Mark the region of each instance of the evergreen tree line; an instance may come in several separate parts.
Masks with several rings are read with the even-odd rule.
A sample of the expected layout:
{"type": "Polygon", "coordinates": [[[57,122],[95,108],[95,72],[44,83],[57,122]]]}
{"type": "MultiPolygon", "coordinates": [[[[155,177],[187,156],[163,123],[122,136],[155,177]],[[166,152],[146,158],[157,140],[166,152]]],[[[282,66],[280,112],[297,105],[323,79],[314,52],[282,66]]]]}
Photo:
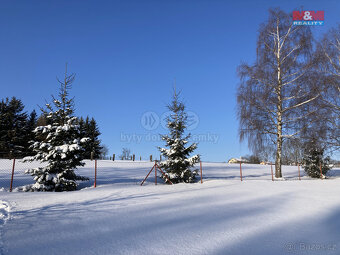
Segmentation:
{"type": "Polygon", "coordinates": [[[24,106],[21,100],[14,97],[10,98],[12,99],[7,98],[1,100],[0,105],[0,158],[9,158],[15,156],[23,157],[24,156],[32,155],[32,151],[29,143],[34,137],[33,131],[37,124],[37,113],[33,110],[29,115],[24,110],[24,106]]]}
{"type": "MultiPolygon", "coordinates": [[[[33,155],[35,154],[32,147],[31,148],[32,142],[36,140],[35,135],[33,131],[39,126],[44,126],[50,124],[46,114],[42,113],[39,118],[35,110],[28,114],[24,109],[25,108],[23,102],[15,97],[2,99],[0,102],[0,158],[14,158],[12,157],[20,158],[33,155]]],[[[100,133],[98,126],[94,118],[89,118],[88,115],[85,119],[81,117],[77,120],[79,127],[81,137],[87,137],[91,140],[84,146],[84,159],[90,159],[92,155],[94,158],[100,158],[102,153],[103,148],[99,139],[100,133]]]]}

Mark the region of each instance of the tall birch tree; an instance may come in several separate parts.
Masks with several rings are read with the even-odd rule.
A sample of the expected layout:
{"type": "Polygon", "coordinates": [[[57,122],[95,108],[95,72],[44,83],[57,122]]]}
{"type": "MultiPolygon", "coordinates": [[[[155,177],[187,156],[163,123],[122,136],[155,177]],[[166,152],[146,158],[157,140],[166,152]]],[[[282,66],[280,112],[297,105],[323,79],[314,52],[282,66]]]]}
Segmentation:
{"type": "Polygon", "coordinates": [[[252,150],[259,151],[266,146],[275,146],[276,150],[275,159],[275,176],[278,178],[282,177],[282,148],[284,140],[297,137],[308,128],[310,116],[316,112],[312,102],[319,97],[316,88],[317,76],[314,71],[312,52],[312,34],[308,26],[293,26],[292,17],[279,9],[270,9],[268,21],[260,26],[257,43],[257,52],[255,64],[250,65],[243,63],[238,68],[240,82],[237,93],[239,128],[240,141],[248,139],[248,145],[252,150]]]}
{"type": "Polygon", "coordinates": [[[326,113],[322,115],[323,124],[322,122],[323,128],[326,132],[327,144],[328,148],[332,148],[336,150],[340,150],[340,25],[336,28],[334,28],[327,32],[318,47],[317,54],[320,60],[318,63],[320,75],[323,79],[321,91],[321,100],[326,113]]]}

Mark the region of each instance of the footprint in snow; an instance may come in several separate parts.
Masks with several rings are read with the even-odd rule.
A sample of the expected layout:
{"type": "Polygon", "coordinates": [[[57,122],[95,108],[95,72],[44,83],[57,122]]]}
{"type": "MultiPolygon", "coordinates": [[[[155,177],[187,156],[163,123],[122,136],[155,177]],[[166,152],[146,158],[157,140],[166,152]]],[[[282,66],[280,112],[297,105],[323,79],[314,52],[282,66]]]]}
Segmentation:
{"type": "Polygon", "coordinates": [[[2,228],[5,223],[6,223],[9,218],[10,214],[10,207],[8,203],[4,201],[0,200],[0,255],[4,254],[5,252],[5,250],[2,238],[2,228]]]}
{"type": "Polygon", "coordinates": [[[3,225],[9,218],[10,207],[8,203],[4,201],[0,200],[0,225],[3,225]]]}

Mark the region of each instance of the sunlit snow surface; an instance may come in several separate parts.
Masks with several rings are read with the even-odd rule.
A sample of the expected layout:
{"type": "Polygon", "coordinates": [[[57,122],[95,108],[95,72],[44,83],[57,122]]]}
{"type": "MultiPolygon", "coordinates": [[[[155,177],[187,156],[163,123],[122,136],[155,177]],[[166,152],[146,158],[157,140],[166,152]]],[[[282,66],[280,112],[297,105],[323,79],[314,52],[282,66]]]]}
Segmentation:
{"type": "MultiPolygon", "coordinates": [[[[11,167],[11,160],[0,160],[0,186],[5,188],[0,191],[0,254],[199,254],[340,254],[340,169],[332,170],[330,180],[312,180],[304,176],[299,182],[297,167],[283,166],[283,173],[285,180],[272,182],[270,166],[252,165],[243,165],[243,182],[240,181],[240,170],[238,164],[215,163],[203,163],[204,183],[166,185],[158,178],[158,185],[154,186],[154,172],[142,187],[140,183],[152,167],[152,162],[124,162],[98,161],[97,188],[93,188],[94,162],[87,161],[86,166],[77,170],[77,174],[90,177],[91,181],[82,183],[79,191],[58,193],[38,193],[8,192],[11,167]]],[[[40,166],[36,163],[17,163],[13,187],[32,183],[32,176],[22,174],[26,168],[40,166]]]]}

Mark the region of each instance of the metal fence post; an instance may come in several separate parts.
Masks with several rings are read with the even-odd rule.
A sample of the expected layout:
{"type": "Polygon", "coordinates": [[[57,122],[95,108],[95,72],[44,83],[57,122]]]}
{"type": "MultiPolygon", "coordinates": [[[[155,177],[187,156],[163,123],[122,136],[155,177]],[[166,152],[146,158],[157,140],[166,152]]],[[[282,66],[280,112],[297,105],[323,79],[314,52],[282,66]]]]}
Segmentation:
{"type": "Polygon", "coordinates": [[[95,177],[94,184],[94,188],[96,188],[96,184],[97,170],[97,160],[95,160],[95,177]]]}
{"type": "Polygon", "coordinates": [[[156,164],[157,164],[155,160],[155,170],[154,168],[155,172],[155,185],[157,185],[157,173],[156,164]]]}
{"type": "Polygon", "coordinates": [[[240,174],[241,182],[243,180],[242,175],[242,165],[241,167],[242,162],[240,162],[240,174]]]}
{"type": "Polygon", "coordinates": [[[13,158],[13,163],[12,170],[11,179],[10,188],[10,192],[12,192],[13,182],[14,175],[15,163],[15,158],[13,158]]]}
{"type": "Polygon", "coordinates": [[[201,180],[201,185],[203,183],[202,170],[202,163],[200,160],[200,166],[201,180]]]}

